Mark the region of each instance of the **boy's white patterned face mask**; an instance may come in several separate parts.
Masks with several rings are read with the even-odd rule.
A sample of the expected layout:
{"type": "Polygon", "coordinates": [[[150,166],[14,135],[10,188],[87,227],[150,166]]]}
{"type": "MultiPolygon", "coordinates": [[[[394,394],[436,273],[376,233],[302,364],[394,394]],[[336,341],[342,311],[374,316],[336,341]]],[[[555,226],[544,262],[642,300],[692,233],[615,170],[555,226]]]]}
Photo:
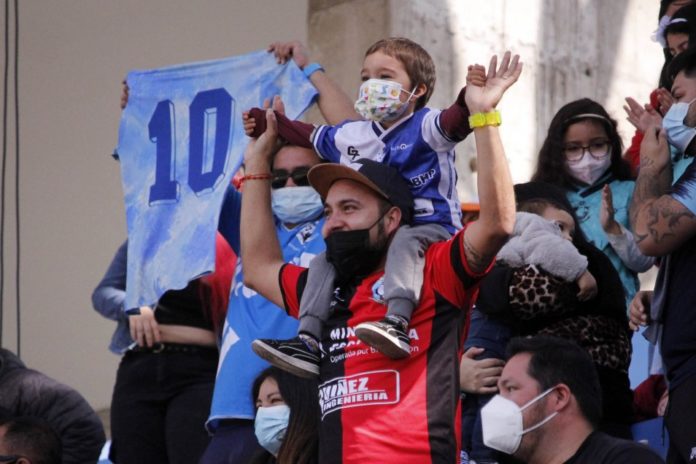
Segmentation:
{"type": "Polygon", "coordinates": [[[380,122],[388,122],[396,120],[403,114],[415,92],[415,86],[406,101],[401,101],[400,96],[403,90],[401,84],[393,81],[377,79],[369,79],[360,86],[359,96],[354,106],[355,110],[365,119],[380,122]]]}

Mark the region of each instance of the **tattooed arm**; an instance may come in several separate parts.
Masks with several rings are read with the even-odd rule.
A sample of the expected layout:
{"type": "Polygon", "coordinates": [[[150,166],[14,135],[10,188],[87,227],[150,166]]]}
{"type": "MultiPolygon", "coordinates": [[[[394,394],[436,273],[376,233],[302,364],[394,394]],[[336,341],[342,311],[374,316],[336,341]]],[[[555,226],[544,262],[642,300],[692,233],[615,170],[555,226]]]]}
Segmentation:
{"type": "Polygon", "coordinates": [[[674,187],[674,193],[670,194],[672,175],[669,151],[664,132],[657,127],[651,127],[646,133],[641,148],[641,165],[630,209],[630,219],[636,241],[642,253],[651,256],[662,256],[670,253],[696,234],[696,217],[693,212],[696,198],[696,168],[692,164],[674,187]]]}

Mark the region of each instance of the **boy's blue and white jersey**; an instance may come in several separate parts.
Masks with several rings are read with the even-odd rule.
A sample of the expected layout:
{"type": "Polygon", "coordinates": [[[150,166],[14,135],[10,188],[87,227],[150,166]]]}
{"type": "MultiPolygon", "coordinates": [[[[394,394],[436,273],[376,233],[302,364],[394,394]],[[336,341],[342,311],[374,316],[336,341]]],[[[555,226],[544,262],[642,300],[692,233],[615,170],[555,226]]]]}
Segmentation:
{"type": "Polygon", "coordinates": [[[451,234],[462,228],[460,204],[456,189],[457,176],[454,164],[455,159],[454,148],[457,142],[446,136],[438,124],[441,111],[423,108],[386,130],[377,123],[369,121],[347,121],[335,126],[320,125],[313,133],[312,142],[319,155],[326,160],[357,168],[356,163],[362,159],[369,159],[389,165],[397,169],[408,182],[414,197],[414,224],[437,223],[448,229],[451,234]]]}

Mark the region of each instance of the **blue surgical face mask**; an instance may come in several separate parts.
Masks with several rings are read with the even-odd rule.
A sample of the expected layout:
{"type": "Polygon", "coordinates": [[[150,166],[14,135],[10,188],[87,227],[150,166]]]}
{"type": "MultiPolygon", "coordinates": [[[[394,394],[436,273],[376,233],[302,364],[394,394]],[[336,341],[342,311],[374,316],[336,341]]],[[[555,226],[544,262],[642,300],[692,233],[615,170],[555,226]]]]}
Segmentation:
{"type": "Polygon", "coordinates": [[[696,135],[696,128],[692,127],[686,126],[684,120],[688,113],[690,106],[696,99],[689,102],[684,102],[674,103],[665,115],[663,121],[663,127],[666,132],[666,136],[670,144],[678,148],[680,152],[684,153],[691,142],[696,135]]]}
{"type": "Polygon", "coordinates": [[[276,406],[258,408],[255,420],[255,434],[260,445],[275,456],[277,456],[288,427],[290,412],[290,408],[285,404],[276,406]]]}
{"type": "Polygon", "coordinates": [[[323,204],[319,195],[312,187],[306,186],[301,187],[285,187],[278,189],[272,190],[272,209],[274,214],[281,222],[289,224],[298,224],[317,217],[323,210],[323,204]]]}

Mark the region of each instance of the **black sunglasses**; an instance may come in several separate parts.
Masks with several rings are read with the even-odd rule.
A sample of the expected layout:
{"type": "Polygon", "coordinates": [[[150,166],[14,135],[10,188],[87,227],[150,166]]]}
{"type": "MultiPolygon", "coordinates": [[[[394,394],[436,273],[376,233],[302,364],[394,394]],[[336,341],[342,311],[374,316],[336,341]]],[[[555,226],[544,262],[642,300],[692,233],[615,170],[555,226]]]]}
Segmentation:
{"type": "Polygon", "coordinates": [[[311,167],[307,166],[302,166],[296,168],[290,172],[286,170],[282,169],[273,170],[272,173],[271,187],[274,189],[284,188],[288,180],[290,177],[297,186],[308,186],[309,184],[307,174],[311,167]]]}

